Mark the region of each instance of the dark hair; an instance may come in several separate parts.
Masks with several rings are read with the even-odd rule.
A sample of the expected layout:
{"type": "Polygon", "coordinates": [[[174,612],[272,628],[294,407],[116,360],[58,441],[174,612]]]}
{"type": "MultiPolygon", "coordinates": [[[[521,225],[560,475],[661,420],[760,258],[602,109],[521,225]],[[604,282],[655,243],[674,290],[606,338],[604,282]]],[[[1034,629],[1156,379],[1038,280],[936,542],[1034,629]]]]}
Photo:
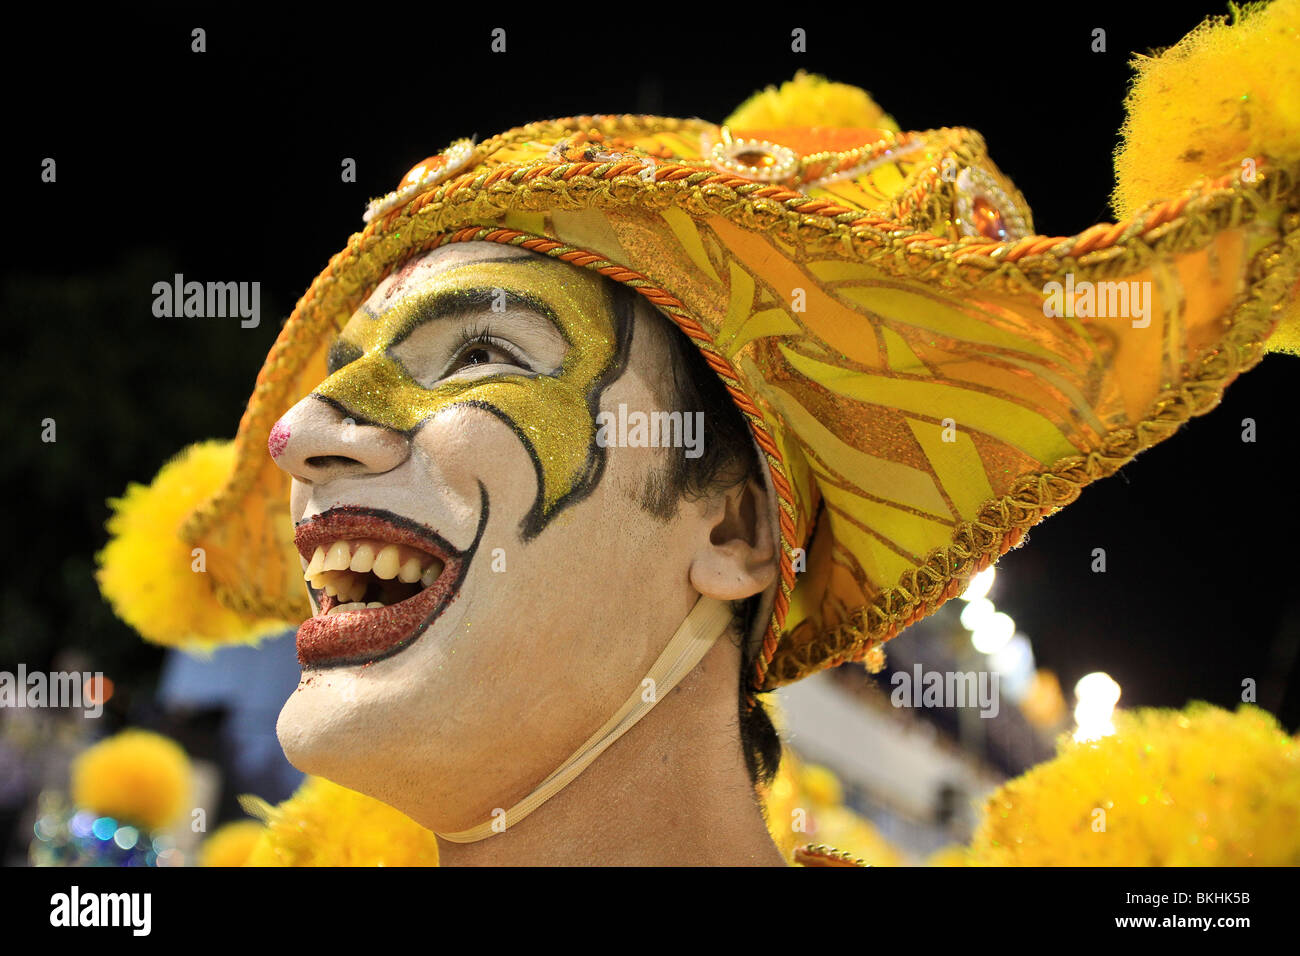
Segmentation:
{"type": "MultiPolygon", "coordinates": [[[[697,459],[678,454],[667,456],[666,466],[651,474],[643,491],[641,503],[648,512],[666,521],[676,514],[680,500],[694,500],[740,485],[752,478],[763,485],[761,466],[748,425],[721,381],[689,338],[669,319],[632,288],[611,280],[615,309],[638,312],[657,324],[668,347],[670,376],[664,398],[673,410],[685,413],[703,412],[707,438],[697,459]]],[[[748,640],[758,611],[761,593],[732,604],[734,623],[739,633],[742,649],[738,691],[739,737],[751,783],[769,785],[778,771],[782,751],[780,738],[760,699],[746,713],[746,702],[755,657],[748,640]]]]}

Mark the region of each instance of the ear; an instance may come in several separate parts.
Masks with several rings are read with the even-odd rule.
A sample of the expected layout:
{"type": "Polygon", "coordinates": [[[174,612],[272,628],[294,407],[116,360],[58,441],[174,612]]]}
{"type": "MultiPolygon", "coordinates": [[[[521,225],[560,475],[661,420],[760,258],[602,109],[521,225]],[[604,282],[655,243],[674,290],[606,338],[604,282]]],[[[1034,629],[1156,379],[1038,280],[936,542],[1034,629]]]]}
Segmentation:
{"type": "Polygon", "coordinates": [[[763,591],[776,580],[776,547],[770,517],[773,505],[763,484],[752,478],[720,495],[705,499],[699,503],[702,507],[699,538],[689,571],[690,583],[700,594],[720,600],[741,600],[763,591]]]}

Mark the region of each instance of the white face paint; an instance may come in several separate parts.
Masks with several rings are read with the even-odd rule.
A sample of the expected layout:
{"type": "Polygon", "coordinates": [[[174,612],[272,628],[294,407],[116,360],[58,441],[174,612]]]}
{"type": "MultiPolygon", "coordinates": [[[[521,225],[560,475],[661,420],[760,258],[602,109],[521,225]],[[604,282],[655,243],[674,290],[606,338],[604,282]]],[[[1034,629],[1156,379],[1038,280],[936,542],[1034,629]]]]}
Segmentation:
{"type": "MultiPolygon", "coordinates": [[[[503,415],[502,402],[435,402],[419,421],[400,420],[401,405],[376,414],[391,396],[370,394],[367,415],[326,383],[321,392],[300,402],[281,420],[288,438],[276,462],[294,477],[291,507],[296,524],[331,512],[379,523],[337,526],[354,557],[361,527],[384,547],[387,527],[434,534],[463,561],[453,592],[430,623],[397,647],[365,633],[364,615],[391,613],[377,609],[337,616],[356,620],[355,628],[334,628],[329,652],[347,646],[346,664],[328,652],[314,660],[279,718],[278,737],[294,766],[386,801],[433,830],[456,831],[490,819],[492,809],[511,806],[557,767],[631,694],[701,593],[692,583],[692,566],[711,530],[704,504],[685,506],[666,523],[640,505],[647,482],[679,448],[601,447],[602,466],[584,484],[574,479],[573,456],[557,460],[547,450],[574,445],[573,436],[547,434],[558,426],[546,401],[518,400],[503,415]],[[583,491],[562,501],[542,486],[550,478],[583,491]],[[529,524],[542,501],[545,520],[529,524]]],[[[496,376],[520,376],[520,363],[544,375],[566,368],[578,343],[571,327],[556,330],[525,310],[491,311],[427,322],[395,348],[383,347],[424,390],[445,386],[446,350],[467,327],[488,322],[500,346],[449,372],[489,387],[496,376]]],[[[442,246],[382,285],[352,322],[372,325],[393,303],[445,286],[476,260],[515,255],[519,265],[497,265],[514,290],[556,300],[557,266],[523,250],[484,242],[442,246]]],[[[635,316],[625,357],[597,393],[582,440],[595,448],[595,417],[601,410],[664,408],[667,347],[645,316],[635,316]]],[[[589,273],[568,277],[557,278],[575,302],[592,302],[589,273]]],[[[569,316],[597,329],[614,329],[617,316],[569,316]]],[[[400,555],[419,553],[419,539],[403,540],[400,555]]],[[[359,332],[350,355],[370,354],[359,332]]],[[[424,557],[439,575],[431,544],[424,557]]]]}

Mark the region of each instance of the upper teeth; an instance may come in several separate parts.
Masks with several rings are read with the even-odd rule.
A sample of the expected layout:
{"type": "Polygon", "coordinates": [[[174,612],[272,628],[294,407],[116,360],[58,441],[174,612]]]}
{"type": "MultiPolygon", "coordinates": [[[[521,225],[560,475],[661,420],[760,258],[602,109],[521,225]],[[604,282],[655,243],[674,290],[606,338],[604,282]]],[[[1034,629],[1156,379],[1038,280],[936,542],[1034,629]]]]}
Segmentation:
{"type": "Polygon", "coordinates": [[[314,588],[323,588],[326,594],[338,597],[341,602],[359,602],[368,585],[367,572],[385,580],[397,579],[404,583],[420,582],[423,587],[431,586],[443,570],[443,562],[435,557],[406,546],[367,540],[337,540],[329,544],[317,546],[303,576],[314,588]]]}

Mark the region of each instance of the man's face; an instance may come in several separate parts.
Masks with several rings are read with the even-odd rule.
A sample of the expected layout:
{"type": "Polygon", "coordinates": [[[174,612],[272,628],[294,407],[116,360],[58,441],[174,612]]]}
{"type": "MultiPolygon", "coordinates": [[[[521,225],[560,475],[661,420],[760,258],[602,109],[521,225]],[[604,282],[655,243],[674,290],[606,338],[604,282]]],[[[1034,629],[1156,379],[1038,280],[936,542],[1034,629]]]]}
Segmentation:
{"type": "Polygon", "coordinates": [[[291,506],[316,614],[298,633],[303,679],[279,716],[278,735],[289,759],[299,768],[386,801],[433,828],[450,832],[484,821],[494,808],[508,808],[573,752],[632,692],[697,598],[688,574],[702,534],[699,511],[686,506],[665,523],[639,504],[648,479],[682,448],[598,447],[597,412],[664,409],[667,345],[645,317],[614,315],[604,280],[591,272],[511,246],[455,242],[412,260],[384,282],[345,327],[331,351],[330,376],[277,423],[271,443],[278,464],[293,476],[291,506]]]}

